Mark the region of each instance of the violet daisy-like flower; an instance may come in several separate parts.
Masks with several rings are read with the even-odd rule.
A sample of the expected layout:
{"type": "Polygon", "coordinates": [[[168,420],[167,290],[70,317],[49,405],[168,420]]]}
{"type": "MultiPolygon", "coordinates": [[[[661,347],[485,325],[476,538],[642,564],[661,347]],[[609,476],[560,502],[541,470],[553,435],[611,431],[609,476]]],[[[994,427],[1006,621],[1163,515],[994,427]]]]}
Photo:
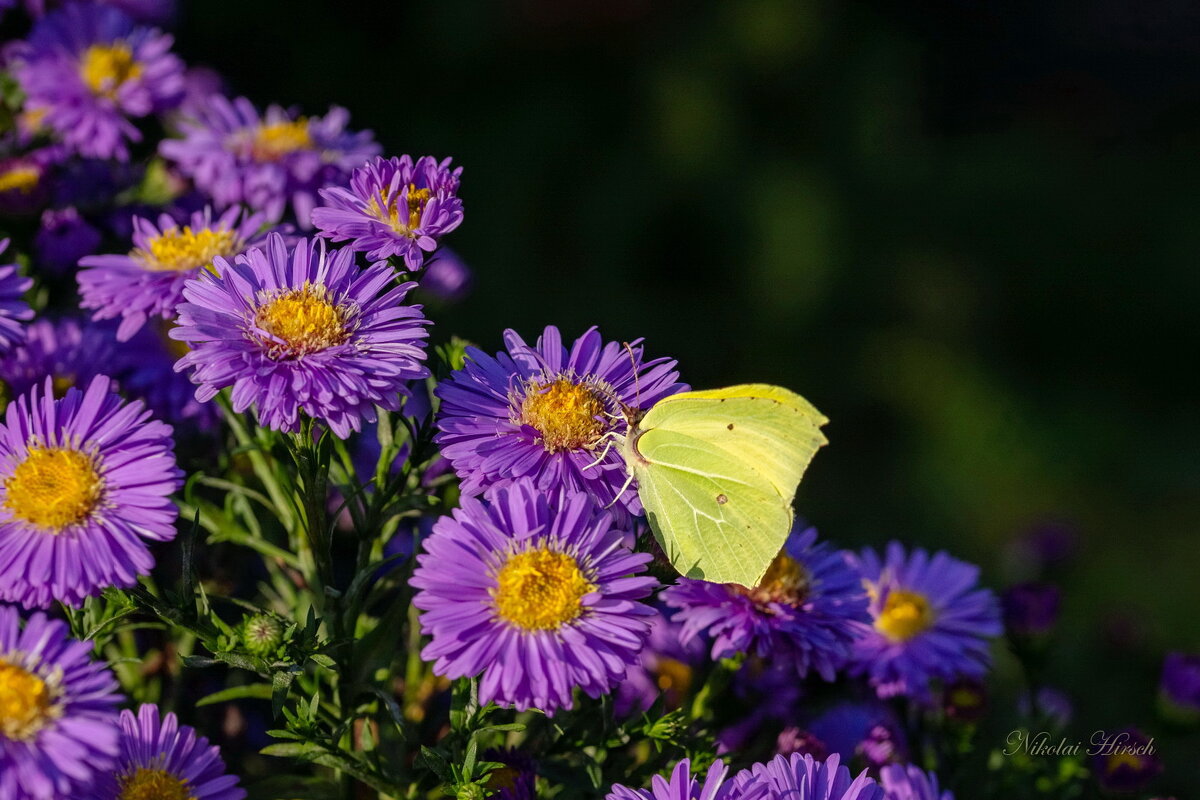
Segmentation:
{"type": "Polygon", "coordinates": [[[1200,717],[1200,655],[1173,652],[1166,654],[1159,686],[1160,696],[1165,708],[1185,717],[1200,717]]]}
{"type": "Polygon", "coordinates": [[[884,800],[954,800],[954,794],[947,790],[940,790],[937,776],[931,772],[926,772],[913,765],[891,764],[880,769],[880,782],[885,792],[884,800]]]}
{"type": "Polygon", "coordinates": [[[854,778],[835,753],[822,762],[806,754],[795,753],[789,756],[780,755],[767,762],[756,764],[733,777],[734,797],[738,800],[808,800],[884,800],[884,790],[864,771],[854,778]]]}
{"type": "Polygon", "coordinates": [[[606,447],[606,434],[627,432],[626,413],[651,407],[657,400],[688,388],[679,382],[674,360],[663,358],[644,362],[640,339],[626,345],[614,342],[605,343],[596,328],[588,329],[568,350],[557,328],[549,325],[532,348],[510,329],[504,335],[507,351],[492,357],[474,348],[467,348],[465,366],[440,383],[435,391],[441,402],[436,441],[453,465],[467,494],[476,494],[493,485],[503,485],[514,478],[529,477],[544,491],[566,488],[588,492],[599,505],[607,506],[619,497],[619,505],[633,515],[642,513],[636,490],[620,491],[626,484],[626,468],[616,448],[606,447]]]}
{"type": "Polygon", "coordinates": [[[73,207],[46,209],[41,216],[40,227],[34,239],[35,266],[56,275],[60,275],[74,268],[80,259],[95,252],[103,240],[103,234],[73,207]]]}
{"type": "Polygon", "coordinates": [[[83,309],[94,309],[93,318],[98,320],[121,318],[116,337],[121,341],[129,340],[151,317],[171,319],[183,297],[184,284],[204,269],[211,269],[215,258],[231,259],[266,239],[261,232],[265,221],[262,214],[248,214],[235,207],[215,217],[210,208],[192,214],[189,221],[182,222],[166,214],[161,215],[157,224],[145,218],[133,216],[133,249],[127,254],[95,255],[80,259],[81,270],[77,276],[83,309]]]}
{"type": "Polygon", "coordinates": [[[857,763],[869,768],[876,768],[905,759],[909,751],[903,726],[892,708],[873,698],[868,701],[843,700],[825,709],[809,720],[805,727],[825,745],[831,753],[839,754],[844,764],[857,763]]]}
{"type": "MultiPolygon", "coordinates": [[[[25,332],[21,322],[32,319],[34,313],[23,298],[23,294],[32,286],[32,280],[19,274],[17,264],[0,265],[0,352],[7,351],[23,339],[25,332]]],[[[0,241],[0,256],[7,250],[9,242],[7,238],[0,241]]]]}
{"type": "Polygon", "coordinates": [[[69,639],[67,625],[37,612],[23,623],[16,608],[0,606],[0,797],[4,800],[56,800],[79,797],[99,775],[112,768],[118,753],[117,705],[121,702],[116,682],[105,665],[91,660],[92,644],[69,639]]]}
{"type": "Polygon", "coordinates": [[[152,420],[141,402],[126,403],[112,391],[111,379],[99,375],[82,391],[71,387],[62,399],[54,399],[51,380],[8,405],[5,423],[0,426],[0,599],[29,607],[46,607],[54,600],[75,606],[109,586],[129,587],[155,564],[147,542],[172,540],[177,510],[169,497],[181,484],[182,473],[176,468],[169,425],[152,420]]]}
{"type": "Polygon", "coordinates": [[[115,343],[110,330],[72,318],[53,320],[42,318],[29,323],[24,342],[0,357],[0,410],[17,397],[42,384],[49,376],[57,396],[73,386],[84,386],[101,373],[115,371],[115,343]]]}
{"type": "Polygon", "coordinates": [[[50,129],[67,145],[85,157],[128,159],[127,141],[139,142],[143,136],[130,119],[165,110],[178,103],[183,93],[183,63],[170,52],[172,38],[156,29],[137,26],[124,12],[107,5],[72,3],[40,19],[16,58],[15,75],[27,95],[26,110],[38,116],[40,124],[50,129]]]}
{"type": "Polygon", "coordinates": [[[440,237],[458,227],[463,219],[462,202],[457,196],[462,168],[451,169],[449,157],[441,162],[430,156],[424,156],[414,161],[408,154],[397,158],[377,158],[354,170],[348,187],[331,187],[320,190],[320,195],[326,205],[313,209],[312,224],[335,241],[349,241],[353,250],[366,252],[371,260],[382,260],[394,256],[403,258],[408,269],[414,271],[421,267],[426,253],[435,250],[440,237]]]}
{"type": "Polygon", "coordinates": [[[817,529],[796,527],[756,588],[683,578],[663,593],[664,602],[677,610],[673,618],[682,624],[681,636],[685,642],[707,635],[713,637],[712,656],[716,660],[744,652],[769,660],[772,664],[791,666],[801,678],[812,668],[826,680],[834,680],[836,670],[844,664],[861,623],[868,622],[867,599],[861,580],[842,553],[825,542],[816,543],[817,529]]]}
{"type": "Polygon", "coordinates": [[[323,240],[300,239],[290,250],[281,235],[272,232],[265,248],[252,248],[231,263],[218,256],[214,261],[218,274],[204,271],[186,284],[177,327],[170,331],[171,338],[188,343],[192,349],[175,365],[177,370],[190,369],[198,400],[207,401],[223,388],[232,386],[232,405],[239,413],[254,405],[261,424],[276,430],[298,432],[301,412],[326,424],[341,439],[360,429],[363,421],[375,421],[375,406],[396,411],[411,379],[426,377],[424,341],[427,334],[420,307],[401,304],[415,283],[396,284],[397,272],[382,262],[360,270],[350,249],[327,251],[323,240]]]}
{"type": "Polygon", "coordinates": [[[483,760],[503,764],[488,774],[485,786],[494,793],[490,796],[496,800],[536,800],[537,796],[536,788],[537,764],[527,753],[513,749],[491,749],[483,753],[483,760]]]}
{"type": "Polygon", "coordinates": [[[243,800],[247,793],[237,786],[238,777],[227,774],[219,750],[189,726],[180,725],[173,712],[161,716],[157,705],[141,705],[136,716],[126,709],[120,716],[120,756],[115,769],[105,773],[97,782],[87,800],[243,800]]]}
{"type": "Polygon", "coordinates": [[[240,97],[233,100],[218,95],[210,98],[202,109],[195,109],[195,116],[178,122],[183,138],[162,141],[159,152],[187,176],[222,209],[238,203],[265,214],[270,221],[281,220],[290,202],[299,225],[308,229],[319,188],[348,181],[351,171],[379,153],[379,147],[370,132],[347,132],[348,111],[335,106],[323,117],[305,117],[272,105],[262,116],[249,100],[240,97]]]}
{"type": "Polygon", "coordinates": [[[467,497],[451,516],[439,518],[426,542],[410,584],[418,590],[412,603],[421,610],[421,630],[432,638],[421,657],[435,662],[434,673],[452,678],[481,675],[479,700],[519,709],[537,708],[549,714],[571,706],[576,687],[593,698],[609,692],[636,661],[649,633],[648,619],[655,611],[640,601],[658,585],[654,578],[640,575],[651,557],[634,553],[622,544],[623,531],[614,525],[613,516],[580,493],[547,493],[526,479],[488,493],[486,500],[467,497]]]}
{"type": "Polygon", "coordinates": [[[685,644],[681,640],[681,625],[660,612],[651,618],[651,632],[646,645],[640,653],[638,664],[630,668],[626,676],[617,689],[614,699],[614,709],[619,716],[648,710],[660,697],[664,699],[666,709],[678,708],[687,696],[692,686],[697,668],[707,660],[703,641],[694,638],[685,644]]]}
{"type": "Polygon", "coordinates": [[[999,605],[992,591],[977,588],[979,569],[940,551],[931,556],[919,547],[908,554],[899,542],[890,542],[883,557],[868,548],[853,560],[870,596],[871,625],[862,627],[862,636],[855,643],[850,672],[866,676],[881,698],[904,694],[922,699],[928,696],[930,681],[983,677],[990,662],[990,639],[1002,633],[999,605]]]}
{"type": "Polygon", "coordinates": [[[721,760],[713,762],[704,777],[703,784],[697,777],[692,775],[690,760],[685,758],[678,762],[667,779],[657,775],[653,777],[651,790],[637,789],[618,784],[613,786],[605,800],[735,800],[758,800],[761,790],[743,794],[735,792],[733,784],[725,781],[728,768],[721,760]]]}

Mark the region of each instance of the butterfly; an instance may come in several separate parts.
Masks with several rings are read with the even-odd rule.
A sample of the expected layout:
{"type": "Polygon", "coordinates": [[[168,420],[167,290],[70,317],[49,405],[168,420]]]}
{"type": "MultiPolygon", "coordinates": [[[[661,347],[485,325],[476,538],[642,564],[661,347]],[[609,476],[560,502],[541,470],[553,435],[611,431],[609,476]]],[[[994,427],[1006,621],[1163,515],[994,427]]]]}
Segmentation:
{"type": "Polygon", "coordinates": [[[638,493],[652,531],[672,565],[685,577],[756,587],[785,542],[793,523],[792,501],[797,487],[816,450],[828,442],[820,429],[828,420],[803,397],[782,387],[763,384],[744,384],[714,390],[682,392],[659,400],[640,419],[630,418],[628,432],[616,442],[631,478],[637,481],[638,493]]]}

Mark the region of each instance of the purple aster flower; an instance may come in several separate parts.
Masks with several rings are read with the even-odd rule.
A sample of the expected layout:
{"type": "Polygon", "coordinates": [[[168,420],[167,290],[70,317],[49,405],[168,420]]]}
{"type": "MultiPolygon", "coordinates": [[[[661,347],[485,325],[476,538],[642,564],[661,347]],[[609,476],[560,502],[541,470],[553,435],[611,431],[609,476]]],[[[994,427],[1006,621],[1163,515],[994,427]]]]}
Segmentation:
{"type": "Polygon", "coordinates": [[[423,659],[435,661],[434,673],[452,678],[481,675],[480,700],[522,710],[535,707],[549,714],[572,705],[572,692],[577,687],[593,698],[609,692],[621,681],[647,639],[653,608],[638,601],[658,586],[655,578],[640,576],[650,556],[634,553],[622,544],[623,531],[614,526],[613,516],[581,493],[547,493],[526,479],[488,493],[486,501],[464,497],[461,508],[436,523],[410,583],[418,591],[412,603],[421,610],[421,630],[433,639],[422,652],[423,659]]]}
{"type": "Polygon", "coordinates": [[[1101,787],[1107,791],[1122,793],[1132,793],[1145,789],[1150,782],[1162,772],[1163,766],[1153,739],[1135,728],[1128,728],[1114,734],[1092,738],[1089,749],[1092,771],[1101,787]]]}
{"type": "Polygon", "coordinates": [[[1167,708],[1179,712],[1185,716],[1194,716],[1200,714],[1200,655],[1172,652],[1165,657],[1160,684],[1160,694],[1167,708]]]}
{"type": "Polygon", "coordinates": [[[979,570],[940,551],[931,557],[925,550],[916,549],[909,555],[899,542],[890,542],[883,558],[867,548],[854,560],[871,598],[872,626],[862,626],[862,637],[855,642],[851,673],[866,676],[882,698],[902,694],[920,698],[928,697],[930,681],[984,676],[990,662],[989,639],[1003,633],[997,601],[990,591],[976,588],[979,570]]]}
{"type": "Polygon", "coordinates": [[[1066,727],[1072,719],[1074,711],[1072,702],[1068,694],[1061,690],[1053,687],[1043,687],[1035,693],[1036,704],[1031,703],[1029,691],[1024,692],[1019,696],[1017,706],[1018,710],[1022,715],[1036,717],[1055,729],[1061,729],[1066,727]]]}
{"type": "Polygon", "coordinates": [[[99,375],[83,390],[69,388],[62,399],[54,399],[51,381],[10,403],[0,433],[0,599],[30,607],[47,607],[53,599],[74,606],[110,586],[129,587],[155,564],[147,542],[174,539],[177,509],[168,496],[180,486],[182,473],[176,468],[169,426],[151,419],[141,402],[127,403],[111,391],[112,380],[99,375]]]}
{"type": "Polygon", "coordinates": [[[220,73],[210,67],[199,65],[187,67],[184,76],[184,97],[175,113],[188,117],[194,117],[203,112],[204,107],[215,97],[224,96],[226,88],[225,79],[220,73]]]}
{"type": "MultiPolygon", "coordinates": [[[[20,275],[16,264],[0,265],[0,352],[7,351],[23,339],[25,333],[21,322],[32,318],[34,313],[23,299],[23,295],[32,285],[32,280],[20,275]]],[[[0,256],[7,250],[9,242],[8,238],[0,240],[0,256]]]]}
{"type": "Polygon", "coordinates": [[[839,756],[835,754],[822,762],[809,755],[796,753],[789,756],[780,755],[765,763],[759,763],[737,774],[733,779],[736,790],[733,796],[741,800],[753,796],[758,800],[884,800],[883,789],[864,771],[853,779],[849,770],[841,764],[839,756]]]}
{"type": "Polygon", "coordinates": [[[690,692],[696,671],[707,660],[703,641],[694,638],[685,645],[681,640],[681,625],[668,619],[661,611],[651,618],[651,632],[646,645],[639,655],[638,663],[630,668],[625,678],[618,687],[614,700],[614,707],[618,717],[648,710],[661,696],[667,709],[678,708],[690,692]]]}
{"type": "Polygon", "coordinates": [[[875,768],[904,759],[909,751],[901,723],[892,710],[878,701],[861,702],[846,700],[832,705],[811,719],[804,727],[826,745],[830,752],[839,754],[844,763],[856,762],[870,768],[875,768]]]}
{"type": "Polygon", "coordinates": [[[61,209],[48,209],[42,214],[40,227],[34,239],[34,248],[36,256],[36,266],[44,268],[54,274],[62,274],[74,268],[79,259],[94,252],[99,246],[103,238],[101,233],[77,212],[73,206],[61,209]]]}
{"type": "Polygon", "coordinates": [[[119,350],[117,377],[123,393],[129,397],[143,400],[154,416],[176,426],[180,434],[211,431],[219,419],[219,410],[215,404],[198,401],[195,388],[185,374],[175,371],[175,362],[187,352],[183,344],[171,340],[155,326],[146,326],[130,340],[122,344],[119,350]]]}
{"type": "Polygon", "coordinates": [[[453,303],[461,301],[469,294],[473,281],[473,272],[463,259],[448,247],[442,246],[435,253],[428,262],[420,280],[420,288],[444,303],[453,303]]]}
{"type": "Polygon", "coordinates": [[[619,784],[613,786],[605,800],[727,800],[758,800],[761,790],[753,795],[735,794],[733,784],[724,782],[728,767],[721,761],[714,761],[705,776],[703,784],[690,773],[690,759],[683,759],[677,763],[668,780],[656,775],[652,780],[652,788],[648,790],[630,788],[619,784]]]}
{"type": "Polygon", "coordinates": [[[140,27],[116,7],[91,4],[71,4],[44,17],[34,27],[26,46],[16,59],[15,74],[27,96],[26,109],[42,116],[40,122],[56,133],[63,142],[85,157],[128,159],[127,141],[139,142],[143,136],[130,120],[169,108],[181,99],[183,88],[183,63],[170,52],[172,37],[155,29],[140,27]]]}
{"type": "Polygon", "coordinates": [[[133,216],[133,249],[127,254],[89,256],[80,260],[78,279],[82,308],[95,310],[93,318],[98,320],[121,318],[116,337],[121,341],[129,340],[151,317],[174,319],[176,306],[183,300],[183,286],[203,269],[211,269],[215,257],[231,259],[265,240],[265,234],[259,235],[265,221],[261,214],[247,214],[235,207],[215,218],[210,208],[192,214],[189,220],[178,220],[167,214],[161,215],[157,224],[141,217],[133,216]]]}
{"type": "Polygon", "coordinates": [[[880,781],[885,793],[885,800],[955,800],[951,791],[940,791],[937,776],[931,772],[926,772],[915,766],[894,764],[883,767],[880,771],[880,781]]]}
{"type": "Polygon", "coordinates": [[[504,764],[493,771],[487,776],[486,787],[494,791],[491,797],[495,800],[536,800],[536,788],[537,764],[530,756],[523,752],[512,749],[492,749],[484,752],[483,760],[504,764]]]}
{"type": "Polygon", "coordinates": [[[816,760],[825,760],[829,755],[828,748],[820,739],[810,732],[795,726],[787,726],[776,738],[776,753],[780,755],[789,756],[793,754],[810,755],[816,760]]]}
{"type": "Polygon", "coordinates": [[[464,494],[478,494],[490,485],[503,485],[514,478],[531,477],[543,491],[564,488],[589,492],[599,505],[606,506],[619,498],[619,505],[633,515],[642,513],[636,490],[620,491],[626,483],[626,468],[616,448],[605,447],[608,432],[626,433],[626,410],[646,409],[664,397],[688,388],[678,380],[674,359],[658,359],[644,363],[640,338],[627,346],[614,342],[605,343],[595,328],[588,329],[568,350],[557,328],[549,325],[532,348],[510,329],[504,335],[507,351],[492,357],[468,347],[466,365],[438,385],[435,393],[442,401],[435,440],[460,476],[464,494]]]}
{"type": "Polygon", "coordinates": [[[160,800],[243,800],[247,793],[237,786],[238,777],[227,774],[219,750],[189,726],[180,725],[173,712],[161,717],[157,705],[141,705],[136,716],[126,709],[120,715],[120,755],[116,769],[103,774],[91,791],[88,800],[131,800],[135,797],[160,800]]]}
{"type": "Polygon", "coordinates": [[[414,161],[408,154],[398,158],[384,159],[380,157],[354,170],[348,189],[339,186],[322,189],[319,194],[326,205],[313,209],[311,222],[325,235],[338,242],[350,240],[353,250],[366,252],[372,261],[402,256],[409,271],[419,270],[427,253],[435,250],[440,237],[458,227],[463,220],[462,201],[457,197],[462,167],[451,170],[449,157],[441,162],[430,156],[424,156],[414,161]]]}
{"type": "Polygon", "coordinates": [[[184,138],[162,141],[159,152],[171,161],[222,209],[238,203],[265,214],[272,222],[281,219],[290,201],[298,223],[308,229],[319,188],[348,181],[349,172],[380,152],[369,131],[356,133],[345,131],[349,116],[345,109],[334,107],[323,117],[304,117],[272,105],[263,116],[245,97],[232,100],[214,95],[194,116],[178,122],[184,138]]]}
{"type": "Polygon", "coordinates": [[[40,385],[49,377],[58,397],[70,387],[87,385],[95,376],[114,369],[116,353],[111,331],[70,318],[51,320],[42,318],[31,322],[27,327],[25,340],[12,350],[0,357],[0,381],[3,385],[3,395],[0,399],[0,410],[17,397],[40,385]]]}
{"type": "Polygon", "coordinates": [[[281,235],[272,233],[264,249],[252,248],[231,263],[219,256],[213,260],[218,274],[205,271],[184,286],[185,303],[178,305],[179,324],[169,335],[193,348],[176,364],[176,370],[192,369],[191,381],[199,386],[195,396],[203,402],[232,385],[232,406],[240,413],[254,404],[261,424],[276,430],[298,432],[301,412],[326,424],[341,439],[360,429],[363,421],[375,421],[375,406],[395,411],[408,393],[407,381],[426,376],[424,341],[427,334],[420,307],[401,304],[415,283],[396,284],[397,272],[382,262],[360,270],[350,249],[326,251],[324,240],[301,239],[290,250],[281,235]]]}
{"type": "Polygon", "coordinates": [[[855,623],[868,623],[866,595],[861,580],[842,553],[824,542],[816,544],[816,528],[801,529],[798,524],[756,588],[683,578],[663,593],[664,603],[678,610],[673,617],[683,625],[681,633],[684,642],[707,635],[713,637],[712,658],[718,659],[746,653],[794,667],[796,676],[803,677],[812,668],[826,680],[831,680],[848,655],[859,628],[855,623]]]}
{"type": "Polygon", "coordinates": [[[66,624],[36,612],[23,624],[15,607],[0,607],[0,798],[7,800],[55,800],[78,797],[96,777],[112,767],[118,753],[117,705],[120,701],[116,682],[105,664],[91,661],[91,643],[70,640],[66,624]]]}
{"type": "Polygon", "coordinates": [[[1009,588],[1001,597],[1004,625],[1010,635],[1023,638],[1033,638],[1042,637],[1050,633],[1058,619],[1061,597],[1061,593],[1056,585],[1041,583],[1023,583],[1009,588]]]}
{"type": "MultiPolygon", "coordinates": [[[[48,198],[49,188],[46,176],[49,166],[49,159],[32,154],[23,155],[0,159],[0,214],[11,216],[32,214],[44,206],[48,198]]],[[[44,148],[37,153],[50,153],[52,148],[44,148]]]]}

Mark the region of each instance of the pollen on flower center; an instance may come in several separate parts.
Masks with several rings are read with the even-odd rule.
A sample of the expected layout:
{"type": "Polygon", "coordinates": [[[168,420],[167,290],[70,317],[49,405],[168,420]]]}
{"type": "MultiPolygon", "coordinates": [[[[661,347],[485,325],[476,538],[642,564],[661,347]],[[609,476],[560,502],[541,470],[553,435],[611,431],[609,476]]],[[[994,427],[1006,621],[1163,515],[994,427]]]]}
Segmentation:
{"type": "Polygon", "coordinates": [[[805,566],[782,550],[771,563],[763,578],[756,587],[749,589],[735,585],[735,589],[743,593],[758,605],[776,603],[795,606],[801,604],[806,599],[811,587],[811,577],[805,566]]]}
{"type": "Polygon", "coordinates": [[[926,597],[921,593],[904,590],[894,589],[889,592],[883,606],[874,624],[876,629],[892,640],[899,642],[906,641],[928,629],[934,621],[934,614],[926,597]]]}
{"type": "Polygon", "coordinates": [[[35,736],[55,715],[54,697],[49,686],[40,678],[24,668],[0,658],[0,737],[13,741],[22,741],[35,736]]]}
{"type": "Polygon", "coordinates": [[[83,80],[92,92],[99,95],[114,96],[123,83],[140,75],[142,67],[134,58],[131,48],[125,43],[94,44],[84,52],[80,64],[80,73],[83,80]]]}
{"type": "Polygon", "coordinates": [[[272,338],[265,343],[272,358],[294,357],[320,351],[343,343],[349,338],[348,309],[331,301],[324,287],[305,285],[302,289],[287,290],[267,302],[258,309],[253,324],[272,338]]]}
{"type": "Polygon", "coordinates": [[[131,255],[153,271],[181,271],[210,266],[216,256],[231,257],[237,253],[239,242],[236,231],[203,228],[194,231],[189,225],[182,228],[169,228],[149,240],[147,249],[135,249],[131,255]]]}
{"type": "Polygon", "coordinates": [[[420,226],[422,213],[433,192],[428,188],[418,188],[410,182],[407,193],[407,214],[402,222],[398,206],[399,196],[391,196],[386,187],[380,190],[378,199],[371,197],[369,205],[370,212],[379,219],[387,224],[397,233],[412,236],[414,230],[420,226]]]}
{"type": "Polygon", "coordinates": [[[100,502],[104,485],[92,458],[81,452],[69,449],[33,447],[4,483],[4,506],[16,517],[38,526],[58,532],[69,525],[83,521],[100,502]]]}
{"type": "Polygon", "coordinates": [[[544,448],[552,452],[590,447],[598,442],[606,427],[602,417],[606,408],[597,390],[563,377],[545,385],[536,381],[530,382],[520,409],[520,421],[538,431],[544,448]]]}
{"type": "Polygon", "coordinates": [[[556,629],[582,614],[582,598],[595,589],[583,573],[575,559],[567,554],[540,548],[515,554],[508,558],[498,572],[493,598],[498,615],[504,620],[527,631],[556,629]]]}
{"type": "Polygon", "coordinates": [[[194,800],[187,786],[187,781],[160,769],[138,768],[135,772],[122,778],[120,782],[120,791],[116,800],[194,800]]]}
{"type": "Polygon", "coordinates": [[[41,175],[40,170],[33,166],[25,165],[17,165],[0,173],[0,192],[19,191],[27,195],[38,185],[41,175]]]}
{"type": "Polygon", "coordinates": [[[260,125],[255,129],[251,143],[251,154],[254,159],[260,161],[275,161],[293,152],[312,148],[313,143],[309,129],[309,122],[307,118],[301,117],[293,121],[285,121],[260,125]]]}

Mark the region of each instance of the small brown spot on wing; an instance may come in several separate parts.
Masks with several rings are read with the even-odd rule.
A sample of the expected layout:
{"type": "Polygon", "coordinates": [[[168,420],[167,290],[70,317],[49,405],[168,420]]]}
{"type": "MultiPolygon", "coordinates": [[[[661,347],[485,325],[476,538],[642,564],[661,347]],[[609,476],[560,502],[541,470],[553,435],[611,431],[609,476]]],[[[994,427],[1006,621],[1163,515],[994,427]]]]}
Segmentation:
{"type": "Polygon", "coordinates": [[[724,494],[719,494],[715,497],[718,504],[723,505],[727,503],[729,498],[724,494]]]}
{"type": "Polygon", "coordinates": [[[735,427],[733,423],[729,423],[727,426],[727,429],[732,431],[734,428],[735,427]]]}

